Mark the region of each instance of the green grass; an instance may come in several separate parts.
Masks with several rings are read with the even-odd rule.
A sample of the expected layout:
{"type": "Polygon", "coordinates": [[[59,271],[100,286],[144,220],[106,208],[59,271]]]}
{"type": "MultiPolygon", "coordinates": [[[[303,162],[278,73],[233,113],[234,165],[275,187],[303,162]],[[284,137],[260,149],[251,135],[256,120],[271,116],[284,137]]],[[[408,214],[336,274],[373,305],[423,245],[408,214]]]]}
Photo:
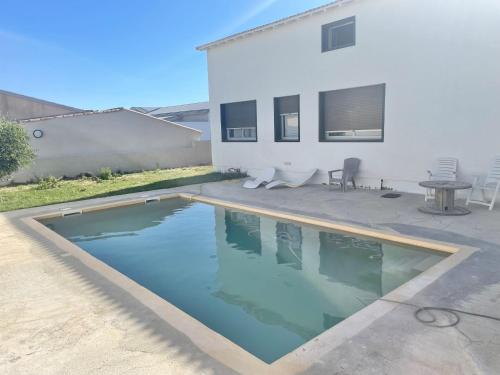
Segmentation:
{"type": "Polygon", "coordinates": [[[146,191],[169,188],[201,183],[218,181],[240,177],[236,175],[223,174],[215,172],[211,166],[170,169],[151,171],[139,173],[133,173],[115,177],[109,180],[92,179],[67,180],[58,182],[55,187],[50,187],[40,184],[28,184],[0,187],[0,212],[66,202],[146,191]]]}

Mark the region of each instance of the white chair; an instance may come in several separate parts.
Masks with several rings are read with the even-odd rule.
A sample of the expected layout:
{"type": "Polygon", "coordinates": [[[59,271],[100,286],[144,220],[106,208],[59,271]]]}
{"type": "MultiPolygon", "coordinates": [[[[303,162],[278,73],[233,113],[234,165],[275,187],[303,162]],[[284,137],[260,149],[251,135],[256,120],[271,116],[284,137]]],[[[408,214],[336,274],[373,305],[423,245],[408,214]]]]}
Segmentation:
{"type": "Polygon", "coordinates": [[[295,188],[300,187],[306,184],[313,176],[317,171],[317,169],[313,169],[305,174],[302,178],[294,179],[289,181],[281,180],[276,180],[271,182],[266,185],[266,189],[271,189],[275,187],[282,186],[290,187],[291,188],[295,188]]]}
{"type": "MultiPolygon", "coordinates": [[[[429,170],[427,171],[429,180],[433,180],[435,181],[439,180],[446,181],[456,181],[458,164],[458,159],[454,158],[446,157],[437,159],[436,170],[433,171],[429,170]]],[[[434,192],[435,193],[434,189],[427,189],[426,191],[425,200],[426,202],[435,198],[434,192]]]]}
{"type": "Polygon", "coordinates": [[[253,189],[257,188],[264,184],[268,183],[272,181],[276,172],[275,168],[266,168],[263,170],[259,172],[255,179],[245,181],[244,185],[243,186],[244,188],[253,189]]]}
{"type": "Polygon", "coordinates": [[[500,189],[500,156],[497,156],[494,160],[491,169],[486,178],[482,181],[479,177],[475,177],[472,188],[469,193],[466,204],[468,207],[469,203],[470,203],[488,206],[490,211],[493,209],[496,200],[500,189]],[[472,199],[475,192],[479,192],[477,191],[481,192],[482,200],[472,199]],[[490,202],[486,196],[485,192],[489,192],[492,194],[490,202]]]}

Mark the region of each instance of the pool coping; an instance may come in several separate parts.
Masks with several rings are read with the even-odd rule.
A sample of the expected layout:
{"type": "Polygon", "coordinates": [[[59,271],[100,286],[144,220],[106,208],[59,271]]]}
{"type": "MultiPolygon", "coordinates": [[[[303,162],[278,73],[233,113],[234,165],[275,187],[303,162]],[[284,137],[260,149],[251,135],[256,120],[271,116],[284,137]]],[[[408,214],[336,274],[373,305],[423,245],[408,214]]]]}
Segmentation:
{"type": "Polygon", "coordinates": [[[199,194],[179,193],[169,193],[160,195],[145,195],[135,198],[94,205],[90,204],[77,210],[64,209],[52,210],[48,207],[49,212],[21,218],[24,223],[63,250],[76,258],[84,264],[127,292],[158,315],[162,319],[185,335],[201,350],[223,364],[241,373],[282,373],[291,374],[305,371],[327,353],[357,334],[383,316],[414,296],[441,276],[478,250],[475,248],[391,233],[313,217],[221,200],[199,194]],[[336,325],[270,364],[263,361],[170,303],[103,262],[99,260],[68,240],[43,225],[37,220],[59,217],[70,214],[89,212],[146,203],[164,199],[180,198],[219,206],[299,223],[316,226],[356,235],[451,254],[449,256],[384,296],[355,313],[336,325]]]}

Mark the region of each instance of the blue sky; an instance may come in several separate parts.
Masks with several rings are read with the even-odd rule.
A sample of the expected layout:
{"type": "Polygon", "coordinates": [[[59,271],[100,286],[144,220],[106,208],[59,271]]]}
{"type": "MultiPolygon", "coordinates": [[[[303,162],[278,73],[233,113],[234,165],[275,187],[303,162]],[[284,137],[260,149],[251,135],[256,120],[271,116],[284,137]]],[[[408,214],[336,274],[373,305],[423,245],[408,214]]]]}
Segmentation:
{"type": "Polygon", "coordinates": [[[3,0],[0,15],[0,89],[11,91],[85,109],[100,109],[116,107],[173,105],[208,100],[206,55],[194,49],[198,45],[330,2],[330,0],[188,0],[170,1],[88,0],[84,1],[68,0],[51,1],[29,0],[3,0]]]}

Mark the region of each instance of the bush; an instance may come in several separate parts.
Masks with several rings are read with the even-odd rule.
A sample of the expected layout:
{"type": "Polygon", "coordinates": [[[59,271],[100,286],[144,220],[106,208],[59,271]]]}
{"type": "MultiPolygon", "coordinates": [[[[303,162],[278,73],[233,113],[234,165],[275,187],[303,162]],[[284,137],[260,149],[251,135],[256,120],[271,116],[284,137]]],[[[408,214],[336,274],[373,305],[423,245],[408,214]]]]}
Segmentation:
{"type": "Polygon", "coordinates": [[[31,163],[35,156],[32,148],[29,142],[29,137],[24,128],[20,125],[4,118],[0,118],[0,179],[7,177],[15,172],[31,163]]]}
{"type": "Polygon", "coordinates": [[[36,189],[39,190],[46,190],[56,188],[60,186],[60,183],[61,179],[56,178],[53,176],[49,176],[46,178],[42,178],[38,181],[36,189]]]}
{"type": "Polygon", "coordinates": [[[101,168],[100,171],[99,176],[101,180],[111,180],[113,177],[113,173],[111,169],[112,168],[101,168]]]}

